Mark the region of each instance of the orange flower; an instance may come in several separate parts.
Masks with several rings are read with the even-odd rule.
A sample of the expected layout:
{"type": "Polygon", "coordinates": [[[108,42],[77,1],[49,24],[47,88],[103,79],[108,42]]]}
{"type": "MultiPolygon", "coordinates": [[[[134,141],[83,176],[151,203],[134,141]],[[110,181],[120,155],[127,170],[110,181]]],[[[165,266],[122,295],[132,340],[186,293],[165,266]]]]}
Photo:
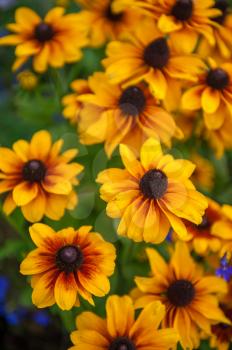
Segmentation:
{"type": "Polygon", "coordinates": [[[54,305],[56,303],[63,310],[69,310],[74,306],[80,306],[79,295],[93,305],[92,294],[99,297],[106,295],[110,291],[110,286],[108,276],[112,275],[114,270],[115,250],[114,246],[110,243],[105,242],[99,234],[90,232],[92,226],[83,226],[76,230],[70,227],[57,232],[48,226],[43,224],[34,224],[30,229],[30,235],[37,248],[28,254],[21,264],[20,268],[20,272],[25,275],[33,275],[31,283],[33,288],[32,301],[37,307],[42,308],[54,305]]]}

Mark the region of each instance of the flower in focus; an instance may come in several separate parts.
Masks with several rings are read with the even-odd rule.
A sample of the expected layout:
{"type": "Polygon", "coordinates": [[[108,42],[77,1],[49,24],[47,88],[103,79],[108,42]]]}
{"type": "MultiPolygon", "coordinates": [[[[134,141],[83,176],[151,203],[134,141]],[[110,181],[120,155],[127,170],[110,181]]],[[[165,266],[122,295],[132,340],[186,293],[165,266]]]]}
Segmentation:
{"type": "Polygon", "coordinates": [[[159,139],[168,146],[171,147],[171,137],[182,138],[182,131],[177,127],[173,118],[170,114],[163,109],[150,93],[146,86],[142,83],[135,85],[129,86],[123,89],[120,85],[114,85],[110,84],[109,79],[102,73],[96,73],[89,79],[89,83],[92,93],[80,96],[79,100],[85,103],[81,113],[79,125],[80,141],[85,144],[91,144],[101,142],[104,138],[106,154],[110,157],[115,148],[121,143],[131,146],[138,151],[145,140],[150,137],[154,137],[159,139]]]}
{"type": "Polygon", "coordinates": [[[71,88],[73,91],[72,95],[71,93],[63,97],[62,102],[64,106],[63,114],[65,118],[66,118],[73,124],[77,124],[78,120],[79,122],[80,113],[82,110],[83,106],[82,102],[79,101],[79,96],[90,92],[88,81],[87,81],[83,79],[78,79],[80,80],[76,80],[71,83],[71,88]]]}
{"type": "Polygon", "coordinates": [[[211,21],[217,16],[221,15],[220,9],[212,8],[213,1],[192,0],[146,0],[142,1],[136,0],[118,0],[118,2],[115,6],[116,9],[124,5],[130,7],[140,9],[142,13],[146,14],[147,16],[152,17],[157,21],[157,26],[163,33],[171,35],[171,38],[176,49],[181,52],[191,53],[196,47],[200,36],[203,35],[212,46],[215,41],[212,29],[213,22],[211,21]]]}
{"type": "Polygon", "coordinates": [[[89,232],[92,226],[83,226],[76,230],[72,228],[67,228],[56,232],[48,226],[43,224],[35,224],[30,227],[30,235],[37,248],[28,254],[21,264],[20,271],[23,275],[32,275],[31,285],[33,289],[32,298],[33,303],[39,308],[43,308],[56,304],[63,310],[70,310],[72,307],[80,305],[79,295],[93,305],[95,305],[91,295],[101,297],[109,293],[110,286],[108,277],[112,275],[114,270],[114,261],[116,257],[114,246],[110,243],[104,241],[102,237],[97,233],[89,232]]]}
{"type": "MultiPolygon", "coordinates": [[[[179,79],[192,81],[196,81],[196,74],[199,74],[204,66],[203,62],[197,57],[193,55],[177,54],[173,49],[169,38],[159,32],[153,22],[147,21],[142,25],[137,27],[135,33],[127,38],[125,41],[113,41],[108,45],[106,53],[108,57],[103,60],[103,63],[106,68],[106,73],[109,77],[112,83],[119,83],[123,82],[127,85],[133,85],[143,80],[148,83],[152,92],[157,99],[165,99],[167,96],[168,89],[173,92],[176,88],[177,80],[179,79]]],[[[171,99],[175,99],[175,94],[169,94],[171,99]]]]}
{"type": "Polygon", "coordinates": [[[214,184],[214,180],[215,172],[214,168],[211,162],[208,160],[204,158],[197,153],[195,153],[191,155],[191,160],[196,166],[196,168],[192,176],[192,180],[194,184],[198,187],[202,188],[209,191],[213,188],[214,184]]]}
{"type": "Polygon", "coordinates": [[[100,190],[101,198],[107,202],[107,215],[113,218],[121,218],[118,228],[119,234],[130,238],[137,242],[144,241],[154,243],[161,243],[166,238],[171,226],[181,239],[187,238],[187,230],[183,219],[186,219],[197,225],[201,223],[204,212],[208,205],[206,198],[196,190],[189,179],[194,170],[194,166],[191,162],[181,159],[176,160],[170,155],[163,155],[159,141],[155,139],[148,139],[142,146],[140,154],[140,162],[136,157],[132,150],[125,145],[120,144],[120,153],[125,169],[106,169],[99,174],[97,180],[102,186],[100,190]]]}
{"type": "Polygon", "coordinates": [[[49,11],[43,21],[31,8],[21,7],[16,10],[15,15],[15,19],[16,23],[8,24],[8,29],[14,33],[1,38],[0,39],[0,45],[11,45],[16,46],[16,60],[13,66],[13,70],[16,70],[24,64],[31,56],[33,59],[33,67],[36,71],[41,73],[47,70],[48,66],[49,65],[56,68],[64,66],[65,63],[71,63],[80,60],[82,56],[81,48],[87,45],[87,39],[85,33],[80,23],[78,14],[70,14],[64,15],[65,8],[61,7],[55,7],[49,11]]]}
{"type": "Polygon", "coordinates": [[[77,330],[71,333],[71,339],[74,345],[68,350],[91,350],[95,349],[102,350],[146,350],[150,349],[155,350],[165,350],[175,348],[178,341],[178,334],[172,329],[158,330],[159,326],[165,314],[165,307],[159,301],[155,301],[143,309],[139,315],[135,320],[135,310],[131,298],[127,296],[118,297],[120,296],[113,295],[108,298],[106,305],[106,319],[103,319],[91,312],[84,312],[76,318],[76,322],[77,330]]]}
{"type": "Polygon", "coordinates": [[[37,86],[38,82],[38,77],[32,72],[28,70],[25,70],[21,72],[17,75],[17,80],[18,80],[20,85],[24,90],[28,90],[28,91],[32,90],[37,86]]]}
{"type": "Polygon", "coordinates": [[[205,65],[205,71],[199,75],[199,81],[185,92],[182,99],[182,108],[189,110],[203,110],[204,120],[205,124],[208,129],[213,130],[220,128],[224,123],[227,113],[232,114],[232,63],[224,63],[219,66],[211,59],[208,60],[209,66],[205,65]]]}
{"type": "Polygon", "coordinates": [[[147,305],[155,300],[160,300],[166,307],[166,314],[162,324],[163,327],[174,327],[180,335],[180,341],[183,348],[187,349],[199,348],[199,329],[202,329],[207,335],[211,334],[211,325],[218,322],[230,323],[218,306],[218,301],[217,296],[227,292],[227,285],[224,280],[214,276],[203,276],[202,271],[195,263],[190,254],[186,244],[182,242],[177,242],[174,252],[169,263],[166,263],[156,250],[148,248],[147,251],[152,271],[152,277],[136,277],[135,282],[141,294],[135,302],[136,308],[146,307],[147,305]]]}
{"type": "Polygon", "coordinates": [[[0,148],[0,193],[8,193],[3,206],[4,211],[8,216],[17,206],[20,207],[24,216],[28,221],[33,222],[40,221],[44,215],[54,220],[58,220],[64,215],[65,209],[74,209],[77,203],[77,196],[73,189],[73,185],[77,185],[79,182],[76,177],[83,169],[83,166],[77,163],[69,163],[77,154],[77,149],[71,149],[61,154],[59,153],[63,143],[61,139],[52,144],[51,136],[49,132],[43,130],[34,134],[30,143],[24,140],[19,140],[13,144],[13,150],[3,147],[0,148]]]}
{"type": "Polygon", "coordinates": [[[217,236],[213,234],[212,229],[214,223],[221,219],[222,215],[221,212],[221,208],[218,203],[208,198],[209,205],[205,212],[205,214],[203,217],[202,222],[198,225],[193,224],[189,222],[185,223],[187,228],[188,234],[188,238],[185,240],[190,243],[197,254],[202,255],[206,254],[208,251],[215,252],[219,251],[222,245],[222,240],[217,236]]]}
{"type": "Polygon", "coordinates": [[[104,44],[108,41],[117,39],[129,32],[133,31],[139,22],[140,18],[136,10],[126,7],[119,11],[115,12],[113,8],[114,4],[118,0],[100,0],[96,1],[88,0],[75,0],[82,5],[84,9],[80,13],[80,18],[82,26],[86,29],[90,40],[90,45],[93,47],[98,47],[104,44]]]}

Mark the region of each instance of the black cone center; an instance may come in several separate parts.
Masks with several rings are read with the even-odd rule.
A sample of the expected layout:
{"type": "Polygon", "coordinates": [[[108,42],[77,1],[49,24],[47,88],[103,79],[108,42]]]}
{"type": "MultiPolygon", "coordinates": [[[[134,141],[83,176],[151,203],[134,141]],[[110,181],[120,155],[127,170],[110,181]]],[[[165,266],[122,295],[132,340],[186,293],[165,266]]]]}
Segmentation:
{"type": "Polygon", "coordinates": [[[46,174],[46,168],[44,164],[39,160],[29,160],[24,166],[22,172],[23,178],[25,181],[34,182],[42,182],[46,174]]]}
{"type": "Polygon", "coordinates": [[[123,13],[122,12],[116,13],[113,12],[111,6],[111,4],[107,7],[105,15],[107,19],[113,22],[119,22],[121,21],[123,17],[123,13]]]}
{"type": "Polygon", "coordinates": [[[150,199],[161,199],[166,192],[168,187],[168,181],[167,177],[162,171],[154,169],[150,170],[141,178],[140,183],[140,189],[144,196],[150,199]]]}
{"type": "Polygon", "coordinates": [[[215,8],[221,10],[222,14],[221,15],[214,18],[212,20],[220,24],[223,24],[228,13],[228,11],[229,5],[227,0],[216,0],[214,7],[215,8]]]}
{"type": "Polygon", "coordinates": [[[134,344],[131,340],[126,337],[118,337],[111,343],[108,350],[136,350],[136,348],[134,344]]]}
{"type": "Polygon", "coordinates": [[[72,272],[76,270],[80,267],[83,262],[83,254],[80,248],[76,246],[70,245],[68,245],[63,247],[57,252],[56,259],[56,263],[58,267],[61,271],[70,272],[72,272]]]}
{"type": "Polygon", "coordinates": [[[41,22],[36,26],[34,34],[35,34],[35,38],[40,42],[43,43],[52,39],[54,35],[54,32],[52,26],[44,22],[41,22]]]}
{"type": "Polygon", "coordinates": [[[127,115],[136,116],[140,114],[143,110],[145,106],[146,102],[146,99],[142,90],[139,88],[135,86],[131,86],[124,90],[119,100],[119,106],[123,114],[127,116],[127,115]]]}
{"type": "Polygon", "coordinates": [[[157,39],[152,42],[145,48],[144,55],[144,60],[146,64],[154,68],[158,69],[162,69],[168,63],[170,56],[170,51],[166,39],[162,37],[157,39]]]}
{"type": "Polygon", "coordinates": [[[207,78],[207,85],[208,85],[214,89],[221,90],[223,90],[229,83],[229,76],[227,72],[220,68],[216,68],[209,71],[207,78]]]}
{"type": "Polygon", "coordinates": [[[177,0],[175,4],[172,9],[171,14],[172,15],[178,20],[181,21],[185,21],[189,20],[192,16],[193,10],[193,1],[191,0],[177,0]]]}
{"type": "Polygon", "coordinates": [[[189,281],[182,279],[184,280],[178,280],[172,283],[169,287],[167,293],[167,297],[168,299],[171,303],[172,304],[177,307],[184,307],[190,304],[194,298],[195,294],[195,289],[192,283],[189,281]]]}

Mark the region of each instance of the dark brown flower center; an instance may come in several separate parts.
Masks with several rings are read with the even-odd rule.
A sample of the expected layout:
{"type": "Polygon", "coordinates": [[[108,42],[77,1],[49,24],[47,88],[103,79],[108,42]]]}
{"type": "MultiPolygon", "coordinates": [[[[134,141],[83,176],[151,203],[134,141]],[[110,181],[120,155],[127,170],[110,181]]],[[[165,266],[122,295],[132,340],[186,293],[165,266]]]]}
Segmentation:
{"type": "Polygon", "coordinates": [[[227,72],[220,68],[215,68],[217,69],[211,69],[208,73],[206,81],[208,86],[212,87],[213,89],[222,90],[228,86],[229,82],[229,76],[227,72]]]}
{"type": "Polygon", "coordinates": [[[124,14],[122,13],[124,12],[114,13],[112,10],[111,4],[110,3],[106,10],[105,15],[107,19],[113,22],[120,22],[122,19],[124,14]]]}
{"type": "Polygon", "coordinates": [[[145,48],[144,55],[144,60],[146,64],[156,69],[161,69],[165,66],[166,66],[169,60],[170,56],[170,51],[166,39],[162,37],[157,39],[152,42],[145,48]]]}
{"type": "Polygon", "coordinates": [[[134,344],[131,340],[126,337],[118,337],[110,344],[109,349],[110,350],[136,350],[136,348],[134,344]]]}
{"type": "Polygon", "coordinates": [[[221,10],[222,14],[217,17],[213,18],[212,20],[220,24],[223,24],[228,13],[228,11],[229,5],[227,0],[216,0],[214,7],[215,8],[221,10]]]}
{"type": "Polygon", "coordinates": [[[54,35],[54,31],[51,25],[47,23],[43,22],[40,22],[35,28],[34,34],[36,39],[40,42],[43,43],[52,39],[54,35]]]}
{"type": "Polygon", "coordinates": [[[172,304],[177,307],[184,307],[190,304],[194,298],[195,294],[195,289],[193,285],[190,281],[186,280],[182,279],[184,280],[178,280],[172,283],[169,287],[167,291],[167,297],[168,299],[171,303],[172,304]]]}
{"type": "Polygon", "coordinates": [[[171,15],[173,15],[177,20],[181,21],[185,21],[189,20],[192,16],[193,10],[193,1],[191,0],[177,0],[171,11],[171,15]]]}
{"type": "Polygon", "coordinates": [[[24,166],[22,172],[23,179],[26,181],[33,182],[42,182],[46,174],[46,168],[44,164],[39,160],[29,160],[24,166]]]}
{"type": "Polygon", "coordinates": [[[82,265],[84,257],[82,252],[80,248],[76,246],[72,245],[68,245],[63,247],[57,252],[56,257],[56,264],[59,269],[68,273],[72,272],[78,269],[82,265]]]}
{"type": "Polygon", "coordinates": [[[166,192],[168,187],[168,181],[167,177],[162,171],[154,169],[150,170],[141,178],[140,183],[140,189],[144,196],[150,199],[161,199],[166,192]]]}
{"type": "Polygon", "coordinates": [[[205,230],[209,228],[210,228],[211,224],[207,216],[205,214],[202,219],[202,220],[201,224],[197,225],[197,228],[200,230],[205,230]]]}
{"type": "Polygon", "coordinates": [[[124,115],[129,116],[127,115],[135,116],[139,115],[143,110],[145,106],[146,102],[146,99],[142,90],[139,88],[135,86],[131,86],[124,90],[119,100],[119,106],[121,110],[124,115]]]}
{"type": "MultiPolygon", "coordinates": [[[[224,323],[217,323],[219,324],[212,325],[211,328],[213,334],[216,335],[217,339],[222,343],[227,343],[231,341],[232,339],[232,326],[224,323]]],[[[222,304],[220,306],[224,313],[227,318],[231,321],[232,321],[232,309],[227,306],[222,304]]]]}

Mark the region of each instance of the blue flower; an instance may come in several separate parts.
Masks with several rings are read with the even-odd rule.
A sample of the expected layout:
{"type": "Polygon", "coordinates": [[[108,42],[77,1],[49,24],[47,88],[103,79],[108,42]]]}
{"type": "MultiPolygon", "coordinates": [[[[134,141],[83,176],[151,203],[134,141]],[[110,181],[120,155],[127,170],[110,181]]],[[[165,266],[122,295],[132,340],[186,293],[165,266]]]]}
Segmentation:
{"type": "Polygon", "coordinates": [[[229,282],[232,276],[232,267],[229,263],[228,259],[227,258],[227,254],[226,254],[221,258],[220,262],[220,266],[217,270],[216,268],[216,275],[219,277],[223,278],[225,281],[229,282]]]}
{"type": "Polygon", "coordinates": [[[9,289],[9,282],[8,278],[7,278],[4,276],[0,276],[0,302],[1,304],[5,302],[6,296],[9,289]]]}
{"type": "Polygon", "coordinates": [[[37,311],[33,314],[33,318],[32,316],[34,322],[41,326],[45,327],[49,324],[50,320],[49,314],[47,312],[43,311],[37,311]]]}

